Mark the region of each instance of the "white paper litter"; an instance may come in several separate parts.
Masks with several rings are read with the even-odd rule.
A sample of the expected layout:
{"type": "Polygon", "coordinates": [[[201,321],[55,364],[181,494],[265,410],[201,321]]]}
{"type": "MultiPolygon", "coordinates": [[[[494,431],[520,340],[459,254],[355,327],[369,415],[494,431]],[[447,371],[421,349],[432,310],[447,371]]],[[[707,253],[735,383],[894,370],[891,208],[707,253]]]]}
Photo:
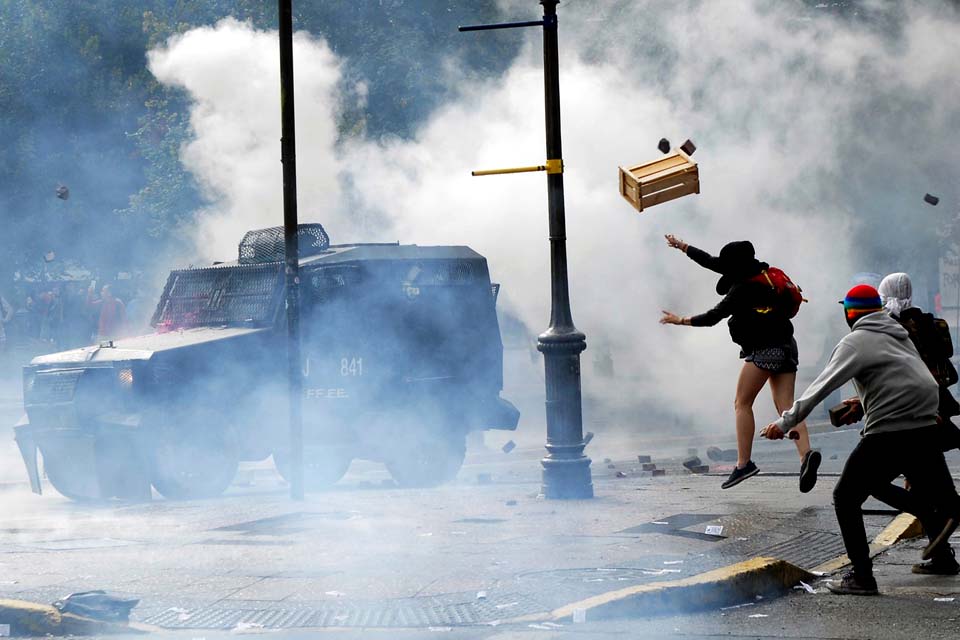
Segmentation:
{"type": "Polygon", "coordinates": [[[669,523],[665,521],[655,521],[651,523],[655,525],[668,525],[669,523]]]}
{"type": "Polygon", "coordinates": [[[573,623],[578,624],[585,623],[587,610],[584,608],[578,608],[573,611],[572,619],[573,623]]]}
{"type": "Polygon", "coordinates": [[[936,597],[935,596],[934,601],[939,602],[952,602],[956,599],[953,597],[936,597]]]}
{"type": "Polygon", "coordinates": [[[347,594],[343,593],[345,592],[335,591],[337,590],[333,590],[331,591],[326,591],[325,594],[326,595],[333,597],[341,597],[347,594]]]}
{"type": "Polygon", "coordinates": [[[533,623],[528,625],[529,628],[541,630],[551,630],[552,628],[547,626],[543,624],[539,624],[533,623]]]}
{"type": "Polygon", "coordinates": [[[447,632],[452,631],[452,627],[428,627],[428,631],[437,632],[447,632]]]}
{"type": "Polygon", "coordinates": [[[705,530],[705,535],[721,536],[724,528],[722,525],[708,525],[705,530]]]}
{"type": "Polygon", "coordinates": [[[259,623],[251,622],[238,622],[233,629],[236,631],[243,631],[257,629],[263,629],[264,625],[259,623]]]}
{"type": "Polygon", "coordinates": [[[737,609],[745,607],[753,606],[755,605],[754,601],[740,604],[720,608],[722,612],[723,611],[737,609]]]}
{"type": "Polygon", "coordinates": [[[564,626],[563,625],[551,622],[544,622],[543,625],[549,628],[561,628],[564,626]]]}
{"type": "Polygon", "coordinates": [[[799,584],[793,587],[796,591],[801,589],[811,594],[815,594],[816,590],[810,585],[800,580],[799,584]]]}
{"type": "Polygon", "coordinates": [[[483,600],[487,599],[487,592],[482,590],[477,592],[476,597],[479,600],[483,600]]]}
{"type": "Polygon", "coordinates": [[[11,624],[0,624],[0,637],[10,637],[11,633],[11,624]]]}
{"type": "Polygon", "coordinates": [[[674,565],[681,564],[685,561],[681,560],[673,560],[669,561],[664,561],[663,564],[666,565],[674,565]]]}
{"type": "Polygon", "coordinates": [[[748,616],[750,618],[764,618],[768,617],[768,614],[753,614],[748,616]]]}
{"type": "Polygon", "coordinates": [[[512,602],[510,603],[494,605],[497,610],[511,608],[518,605],[520,603],[516,602],[512,602]]]}

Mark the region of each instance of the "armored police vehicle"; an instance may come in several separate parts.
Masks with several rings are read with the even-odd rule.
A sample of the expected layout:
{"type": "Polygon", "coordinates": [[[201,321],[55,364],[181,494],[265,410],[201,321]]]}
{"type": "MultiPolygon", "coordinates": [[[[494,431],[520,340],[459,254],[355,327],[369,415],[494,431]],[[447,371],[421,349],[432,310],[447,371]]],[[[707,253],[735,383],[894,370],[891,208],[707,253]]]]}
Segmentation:
{"type": "MultiPolygon", "coordinates": [[[[35,358],[24,370],[25,415],[14,431],[34,492],[41,492],[41,465],[47,479],[61,494],[74,499],[147,498],[151,487],[170,499],[219,495],[231,482],[241,461],[273,459],[280,474],[289,478],[287,363],[282,227],[248,232],[240,244],[238,261],[171,271],[152,319],[153,333],[35,358]]],[[[470,430],[516,429],[520,412],[499,395],[502,388],[502,344],[495,308],[498,285],[491,284],[485,258],[467,247],[384,244],[331,245],[320,224],[299,227],[305,482],[308,488],[321,488],[339,481],[354,457],[382,461],[400,486],[432,486],[454,478],[463,461],[466,435],[470,430]]]]}

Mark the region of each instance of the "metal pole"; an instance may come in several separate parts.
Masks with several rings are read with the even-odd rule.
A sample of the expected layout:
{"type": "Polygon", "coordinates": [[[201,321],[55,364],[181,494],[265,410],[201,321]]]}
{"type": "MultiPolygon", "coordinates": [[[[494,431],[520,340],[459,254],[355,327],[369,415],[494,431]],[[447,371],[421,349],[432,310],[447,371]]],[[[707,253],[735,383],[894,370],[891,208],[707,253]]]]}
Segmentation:
{"type": "MultiPolygon", "coordinates": [[[[583,440],[580,368],[580,353],[586,349],[585,335],[575,328],[571,314],[568,287],[563,178],[562,170],[547,174],[551,263],[551,323],[549,328],[538,337],[538,350],[544,354],[545,365],[547,437],[546,447],[548,454],[542,461],[543,495],[549,499],[592,498],[593,492],[589,458],[584,455],[585,444],[583,440]]],[[[547,161],[562,159],[558,59],[558,27],[556,11],[558,0],[539,0],[544,9],[543,29],[546,142],[547,161]]]]}
{"type": "Polygon", "coordinates": [[[285,278],[289,389],[289,427],[291,498],[295,500],[304,500],[303,463],[302,400],[302,386],[300,354],[299,306],[298,223],[296,183],[294,84],[292,37],[292,0],[279,0],[280,75],[281,83],[281,115],[282,121],[281,158],[283,170],[284,237],[285,241],[285,278]]]}

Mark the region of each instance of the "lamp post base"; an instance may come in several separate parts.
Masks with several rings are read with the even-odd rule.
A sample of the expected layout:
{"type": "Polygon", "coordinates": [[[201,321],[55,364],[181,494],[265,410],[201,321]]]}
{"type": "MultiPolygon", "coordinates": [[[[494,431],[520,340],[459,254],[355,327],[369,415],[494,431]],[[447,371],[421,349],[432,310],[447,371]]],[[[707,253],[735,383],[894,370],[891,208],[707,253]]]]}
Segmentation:
{"type": "Polygon", "coordinates": [[[557,459],[547,456],[541,462],[543,467],[542,478],[542,493],[546,499],[590,499],[594,497],[590,468],[591,461],[587,456],[571,459],[557,459]]]}

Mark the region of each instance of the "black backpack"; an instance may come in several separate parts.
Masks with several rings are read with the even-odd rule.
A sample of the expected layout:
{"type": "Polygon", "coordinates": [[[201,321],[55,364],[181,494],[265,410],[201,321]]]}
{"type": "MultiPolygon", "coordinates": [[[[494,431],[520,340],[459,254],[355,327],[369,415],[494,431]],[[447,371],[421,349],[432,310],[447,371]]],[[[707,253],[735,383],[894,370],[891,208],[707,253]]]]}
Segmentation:
{"type": "Polygon", "coordinates": [[[958,373],[950,359],[953,355],[953,347],[950,329],[946,321],[940,318],[936,318],[930,313],[924,313],[918,309],[912,308],[903,312],[899,319],[901,323],[907,330],[922,359],[929,369],[941,387],[948,387],[958,382],[958,373]]]}

